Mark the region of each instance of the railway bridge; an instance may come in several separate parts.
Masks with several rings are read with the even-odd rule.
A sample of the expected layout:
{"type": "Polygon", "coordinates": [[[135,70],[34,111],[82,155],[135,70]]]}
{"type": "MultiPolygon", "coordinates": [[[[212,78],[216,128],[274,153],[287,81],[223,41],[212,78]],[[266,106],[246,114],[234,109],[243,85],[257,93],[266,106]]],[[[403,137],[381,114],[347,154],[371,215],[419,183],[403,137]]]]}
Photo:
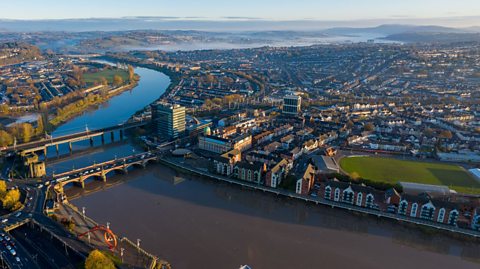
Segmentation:
{"type": "Polygon", "coordinates": [[[59,145],[68,143],[70,151],[72,153],[72,143],[80,141],[89,140],[91,145],[93,145],[93,137],[100,137],[103,144],[105,141],[105,135],[110,134],[112,142],[114,141],[115,132],[119,132],[120,139],[123,139],[125,130],[138,127],[143,126],[149,123],[148,119],[147,120],[137,121],[125,123],[100,129],[92,130],[87,129],[84,131],[63,136],[43,138],[43,139],[26,143],[18,144],[0,149],[1,153],[13,153],[11,152],[19,153],[23,155],[36,152],[42,151],[46,157],[47,149],[48,147],[55,146],[58,154],[59,149],[59,145]]]}

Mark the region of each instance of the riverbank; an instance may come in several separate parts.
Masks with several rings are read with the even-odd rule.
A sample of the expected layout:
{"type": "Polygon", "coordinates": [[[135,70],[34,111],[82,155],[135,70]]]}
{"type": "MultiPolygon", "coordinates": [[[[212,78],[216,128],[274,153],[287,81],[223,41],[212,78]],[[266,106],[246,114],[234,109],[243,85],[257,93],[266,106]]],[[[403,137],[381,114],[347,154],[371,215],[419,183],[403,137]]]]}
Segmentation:
{"type": "Polygon", "coordinates": [[[99,98],[94,98],[91,102],[88,98],[88,96],[76,102],[70,104],[63,108],[65,110],[64,114],[55,117],[49,120],[50,126],[49,132],[54,131],[58,126],[76,117],[97,106],[107,102],[113,97],[120,94],[125,91],[134,89],[138,84],[137,80],[129,83],[112,89],[108,92],[107,96],[103,97],[99,94],[93,96],[99,96],[99,98]],[[84,100],[87,99],[87,101],[84,100]]]}
{"type": "MultiPolygon", "coordinates": [[[[123,184],[77,198],[71,202],[79,208],[86,207],[86,212],[99,223],[109,222],[118,233],[132,239],[139,238],[144,248],[167,259],[175,269],[206,268],[238,268],[240,264],[248,264],[254,268],[310,268],[326,264],[334,268],[345,268],[354,263],[358,269],[377,268],[415,268],[434,269],[438,263],[448,267],[477,268],[480,261],[477,243],[471,240],[459,239],[437,232],[433,233],[385,219],[325,206],[321,206],[301,200],[240,187],[226,182],[176,171],[161,164],[148,166],[144,169],[133,169],[127,174],[120,174],[116,176],[127,179],[123,184]]],[[[83,192],[81,188],[72,186],[71,192],[83,192]]],[[[94,180],[86,185],[98,183],[94,180]]]]}
{"type": "Polygon", "coordinates": [[[266,187],[248,182],[240,181],[218,175],[211,174],[207,171],[203,171],[162,157],[159,161],[163,164],[182,172],[186,172],[192,174],[237,185],[248,188],[273,194],[304,201],[310,203],[336,208],[384,218],[399,222],[403,222],[420,226],[453,233],[457,235],[467,236],[465,238],[475,238],[475,240],[480,239],[480,232],[471,230],[467,230],[447,225],[427,221],[419,219],[415,219],[404,216],[371,209],[323,199],[315,197],[299,195],[293,192],[285,190],[266,187]]]}
{"type": "Polygon", "coordinates": [[[169,77],[171,81],[170,85],[166,88],[165,92],[156,100],[159,100],[170,93],[170,91],[178,85],[182,77],[181,73],[172,70],[166,67],[153,64],[142,63],[141,61],[135,61],[133,60],[106,55],[96,58],[96,59],[108,61],[112,62],[121,62],[127,64],[133,65],[134,66],[141,67],[157,71],[163,73],[169,77]]]}

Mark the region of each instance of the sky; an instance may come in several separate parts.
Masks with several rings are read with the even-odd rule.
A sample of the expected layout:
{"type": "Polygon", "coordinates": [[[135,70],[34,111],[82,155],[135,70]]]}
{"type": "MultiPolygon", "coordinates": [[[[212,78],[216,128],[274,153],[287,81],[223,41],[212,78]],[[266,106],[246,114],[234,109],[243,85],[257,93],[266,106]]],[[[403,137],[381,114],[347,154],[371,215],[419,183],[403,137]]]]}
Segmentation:
{"type": "Polygon", "coordinates": [[[204,19],[247,18],[253,18],[275,20],[340,20],[345,21],[371,19],[408,19],[480,16],[480,0],[243,0],[239,1],[229,0],[81,0],[74,1],[65,0],[0,0],[0,19],[55,19],[78,18],[110,18],[136,16],[159,16],[204,19]]]}

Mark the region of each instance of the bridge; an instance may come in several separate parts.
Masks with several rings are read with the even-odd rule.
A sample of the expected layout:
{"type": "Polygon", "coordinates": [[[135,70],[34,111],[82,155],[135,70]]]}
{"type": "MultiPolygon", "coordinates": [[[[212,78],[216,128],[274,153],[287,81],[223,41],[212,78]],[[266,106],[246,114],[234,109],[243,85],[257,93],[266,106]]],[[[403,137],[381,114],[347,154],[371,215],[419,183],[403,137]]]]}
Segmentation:
{"type": "Polygon", "coordinates": [[[47,152],[47,148],[51,146],[55,146],[58,154],[58,146],[62,144],[68,143],[69,145],[70,153],[72,150],[72,143],[80,141],[89,140],[91,145],[93,145],[93,138],[100,136],[103,144],[105,140],[105,134],[110,133],[112,142],[114,139],[114,133],[119,130],[120,134],[120,139],[123,139],[124,131],[128,129],[143,126],[149,123],[149,121],[137,121],[135,122],[131,122],[105,128],[93,130],[87,130],[80,132],[62,136],[56,137],[45,138],[41,140],[25,143],[15,145],[3,148],[0,152],[6,153],[15,152],[19,152],[24,155],[30,153],[41,151],[43,151],[45,156],[47,152]]]}
{"type": "Polygon", "coordinates": [[[94,178],[100,179],[106,182],[108,173],[113,171],[127,173],[129,167],[136,166],[144,168],[150,162],[156,162],[158,157],[157,154],[150,152],[145,152],[104,162],[58,174],[54,174],[51,181],[61,192],[65,185],[73,182],[79,184],[83,189],[85,186],[85,180],[93,177],[94,178]]]}

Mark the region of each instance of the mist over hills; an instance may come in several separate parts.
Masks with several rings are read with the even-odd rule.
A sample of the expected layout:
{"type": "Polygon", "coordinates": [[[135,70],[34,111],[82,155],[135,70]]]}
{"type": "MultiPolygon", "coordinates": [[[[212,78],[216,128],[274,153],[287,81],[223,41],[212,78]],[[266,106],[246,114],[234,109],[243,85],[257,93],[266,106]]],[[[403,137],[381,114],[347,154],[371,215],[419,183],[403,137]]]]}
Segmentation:
{"type": "MultiPolygon", "coordinates": [[[[480,16],[477,17],[440,18],[424,19],[392,18],[386,19],[343,21],[329,21],[305,19],[306,20],[290,20],[286,21],[278,20],[268,20],[259,18],[237,17],[234,18],[230,17],[216,19],[192,17],[140,17],[106,18],[64,19],[32,20],[18,20],[0,19],[0,31],[21,32],[50,31],[64,31],[73,32],[96,31],[113,31],[144,30],[148,29],[155,30],[188,30],[211,31],[319,31],[333,28],[337,30],[348,31],[347,27],[370,28],[374,28],[380,25],[390,25],[387,27],[380,27],[375,30],[385,31],[389,30],[388,34],[393,34],[411,27],[418,25],[439,25],[449,29],[470,27],[478,32],[480,16]],[[397,24],[397,28],[392,26],[397,24]]],[[[431,29],[427,29],[433,26],[425,26],[427,31],[431,29]]],[[[440,27],[436,30],[441,30],[440,27]]]]}
{"type": "Polygon", "coordinates": [[[224,18],[220,20],[212,20],[200,18],[152,17],[129,17],[131,18],[36,20],[0,20],[0,43],[19,41],[37,46],[44,50],[48,49],[64,53],[76,53],[137,50],[149,50],[153,49],[168,50],[226,49],[235,48],[248,48],[266,46],[302,46],[331,43],[356,42],[364,42],[371,40],[384,43],[395,42],[464,42],[480,41],[480,26],[460,27],[450,27],[431,24],[416,25],[412,24],[373,24],[379,22],[374,20],[353,22],[343,21],[334,22],[310,20],[284,21],[271,21],[253,18],[224,18]]]}

